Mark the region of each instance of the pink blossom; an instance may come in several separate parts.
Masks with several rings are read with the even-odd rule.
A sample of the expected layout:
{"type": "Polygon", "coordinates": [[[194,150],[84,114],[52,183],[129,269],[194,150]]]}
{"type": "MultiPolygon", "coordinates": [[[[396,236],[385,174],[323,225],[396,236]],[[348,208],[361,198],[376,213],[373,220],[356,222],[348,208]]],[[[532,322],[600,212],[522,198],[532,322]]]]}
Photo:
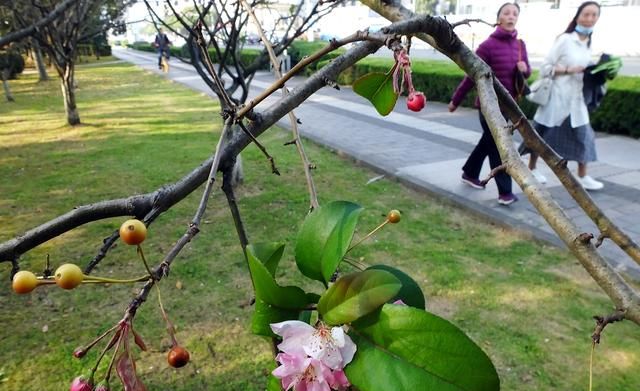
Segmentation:
{"type": "Polygon", "coordinates": [[[329,384],[332,389],[342,390],[345,389],[350,386],[350,383],[347,378],[343,370],[336,370],[332,372],[333,377],[333,381],[330,381],[329,384]]]}
{"type": "Polygon", "coordinates": [[[280,353],[275,359],[282,364],[272,372],[274,376],[281,379],[282,387],[287,391],[291,389],[295,391],[331,391],[333,385],[339,386],[341,383],[335,379],[335,376],[331,369],[318,360],[312,358],[294,354],[280,353]]]}
{"type": "Polygon", "coordinates": [[[93,380],[84,376],[77,376],[73,381],[70,387],[70,391],[92,391],[93,389],[93,380]]]}
{"type": "Polygon", "coordinates": [[[272,372],[274,376],[281,379],[282,386],[285,390],[304,391],[318,391],[345,390],[350,384],[343,371],[344,366],[351,362],[356,350],[356,346],[351,339],[344,331],[342,327],[329,327],[321,323],[315,328],[304,322],[298,321],[287,321],[270,325],[273,332],[283,337],[283,341],[277,346],[281,352],[276,358],[281,365],[272,372]]]}
{"type": "Polygon", "coordinates": [[[279,350],[283,352],[299,356],[306,355],[318,360],[331,369],[336,370],[340,370],[352,360],[356,350],[356,346],[348,335],[346,335],[341,327],[334,327],[330,328],[321,323],[317,329],[304,322],[298,321],[287,321],[271,325],[273,332],[283,337],[283,342],[278,345],[279,350]]]}

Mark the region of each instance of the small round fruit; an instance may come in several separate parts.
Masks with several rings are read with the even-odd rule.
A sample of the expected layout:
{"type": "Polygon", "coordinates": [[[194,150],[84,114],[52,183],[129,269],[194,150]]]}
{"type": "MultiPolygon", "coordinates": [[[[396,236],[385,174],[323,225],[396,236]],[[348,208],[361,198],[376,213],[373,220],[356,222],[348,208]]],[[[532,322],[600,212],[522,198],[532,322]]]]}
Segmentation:
{"type": "Polygon", "coordinates": [[[392,210],[388,213],[387,218],[387,219],[389,222],[394,224],[399,222],[401,219],[401,215],[399,211],[397,210],[392,210]]]}
{"type": "Polygon", "coordinates": [[[84,276],[83,272],[77,265],[68,263],[70,264],[64,264],[57,268],[54,275],[55,281],[58,286],[64,289],[68,290],[73,289],[82,283],[84,276]]]}
{"type": "Polygon", "coordinates": [[[147,229],[143,222],[139,220],[135,219],[131,219],[124,222],[121,226],[119,230],[119,234],[121,239],[126,243],[130,245],[137,245],[143,242],[146,238],[147,233],[147,229]]]}
{"type": "Polygon", "coordinates": [[[15,292],[19,294],[25,294],[30,292],[37,287],[38,283],[37,278],[35,274],[29,271],[18,271],[14,276],[12,282],[12,287],[15,292]]]}
{"type": "Polygon", "coordinates": [[[169,365],[175,368],[179,368],[185,366],[189,361],[190,356],[188,351],[180,346],[175,346],[169,351],[167,360],[169,365]]]}
{"type": "Polygon", "coordinates": [[[409,94],[407,101],[407,105],[408,109],[415,112],[419,112],[424,108],[426,104],[426,100],[425,96],[422,92],[418,92],[414,91],[409,94]]]}

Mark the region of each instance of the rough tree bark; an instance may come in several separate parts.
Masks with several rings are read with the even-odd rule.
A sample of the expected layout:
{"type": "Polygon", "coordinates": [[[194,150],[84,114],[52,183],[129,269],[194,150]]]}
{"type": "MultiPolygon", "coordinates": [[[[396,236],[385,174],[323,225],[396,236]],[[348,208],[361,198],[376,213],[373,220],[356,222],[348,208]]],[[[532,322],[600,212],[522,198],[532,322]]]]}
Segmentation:
{"type": "Polygon", "coordinates": [[[62,94],[63,94],[64,105],[68,124],[74,126],[80,124],[80,117],[77,109],[75,97],[74,70],[74,63],[70,60],[60,72],[62,94]]]}
{"type": "Polygon", "coordinates": [[[31,38],[31,44],[32,42],[34,56],[39,75],[39,81],[41,82],[50,80],[49,78],[46,67],[43,57],[41,48],[37,40],[31,38]]]}

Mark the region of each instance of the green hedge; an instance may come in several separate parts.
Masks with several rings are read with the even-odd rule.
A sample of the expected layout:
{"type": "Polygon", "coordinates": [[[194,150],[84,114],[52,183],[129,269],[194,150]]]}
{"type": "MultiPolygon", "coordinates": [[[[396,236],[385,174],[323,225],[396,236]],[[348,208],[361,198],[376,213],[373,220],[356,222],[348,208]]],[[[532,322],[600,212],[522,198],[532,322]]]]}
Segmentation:
{"type": "MultiPolygon", "coordinates": [[[[254,62],[256,58],[260,55],[261,51],[257,49],[244,49],[241,53],[241,62],[245,65],[249,65],[254,62]]],[[[156,48],[149,43],[145,42],[135,42],[126,46],[134,49],[144,51],[156,53],[156,48]]],[[[189,52],[185,45],[181,47],[170,47],[171,56],[176,56],[186,58],[190,58],[189,52]]],[[[209,49],[209,53],[210,57],[215,64],[217,61],[217,57],[216,53],[214,49],[209,49]]]]}
{"type": "MultiPolygon", "coordinates": [[[[599,109],[591,115],[592,124],[595,130],[611,133],[629,135],[640,139],[640,77],[619,76],[607,84],[608,92],[599,109]]],[[[449,102],[454,91],[464,76],[464,72],[454,64],[443,61],[415,60],[411,63],[414,84],[417,89],[424,92],[430,101],[449,102]]],[[[390,70],[393,64],[393,60],[389,58],[365,58],[339,75],[338,82],[344,85],[350,85],[358,78],[370,72],[386,72],[390,70]]],[[[291,66],[295,65],[303,58],[326,46],[327,42],[318,41],[314,42],[295,41],[287,51],[291,58],[291,66]]],[[[339,49],[325,56],[305,69],[305,74],[309,75],[342,53],[345,49],[339,49]]],[[[242,53],[242,63],[247,64],[252,63],[261,51],[257,49],[245,49],[242,53]]],[[[519,102],[523,112],[531,119],[536,109],[535,104],[524,99],[519,102]]],[[[155,52],[155,48],[148,43],[136,43],[127,46],[140,50],[155,52]]],[[[471,108],[475,100],[475,92],[472,90],[461,104],[471,108]]],[[[171,54],[185,56],[181,49],[172,47],[171,54]]],[[[210,57],[215,63],[215,53],[210,49],[210,57]]],[[[535,73],[529,81],[531,83],[535,77],[535,73]]]]}
{"type": "MultiPolygon", "coordinates": [[[[294,41],[288,49],[288,53],[291,58],[291,66],[294,66],[304,58],[309,56],[327,46],[330,43],[323,41],[315,41],[311,42],[305,41],[294,41]]],[[[337,57],[345,52],[346,49],[340,48],[325,55],[313,63],[308,65],[305,69],[305,74],[309,75],[315,71],[320,64],[324,64],[328,61],[337,57]]]]}
{"type": "Polygon", "coordinates": [[[77,49],[77,54],[80,56],[101,56],[103,57],[111,55],[111,45],[97,45],[85,43],[81,43],[83,44],[78,44],[77,49]]]}
{"type": "MultiPolygon", "coordinates": [[[[611,133],[629,135],[640,139],[640,77],[619,76],[607,84],[608,92],[602,104],[591,116],[592,125],[596,130],[611,133]]],[[[449,102],[456,88],[464,76],[464,72],[455,65],[444,61],[414,60],[412,64],[412,71],[414,86],[426,94],[428,100],[443,102],[449,102]]],[[[339,75],[338,82],[344,85],[350,85],[358,78],[370,72],[386,72],[390,70],[393,64],[393,60],[389,58],[365,58],[339,75]]],[[[531,119],[537,106],[523,98],[519,103],[524,113],[531,119]]],[[[472,90],[461,104],[471,108],[475,100],[475,91],[472,90]]],[[[319,62],[318,67],[325,65],[328,61],[319,62]]],[[[529,84],[537,77],[537,73],[529,80],[529,84]]]]}

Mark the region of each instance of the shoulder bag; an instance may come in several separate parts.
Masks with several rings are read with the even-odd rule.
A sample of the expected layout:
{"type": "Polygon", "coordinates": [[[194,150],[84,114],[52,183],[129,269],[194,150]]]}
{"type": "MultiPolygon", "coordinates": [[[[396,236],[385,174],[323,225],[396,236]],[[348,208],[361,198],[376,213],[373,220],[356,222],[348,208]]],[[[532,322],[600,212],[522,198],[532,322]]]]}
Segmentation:
{"type": "Polygon", "coordinates": [[[526,99],[532,102],[542,106],[547,104],[549,100],[550,96],[551,89],[553,81],[551,75],[541,77],[531,84],[529,88],[530,92],[527,96],[526,94],[526,99]]]}

